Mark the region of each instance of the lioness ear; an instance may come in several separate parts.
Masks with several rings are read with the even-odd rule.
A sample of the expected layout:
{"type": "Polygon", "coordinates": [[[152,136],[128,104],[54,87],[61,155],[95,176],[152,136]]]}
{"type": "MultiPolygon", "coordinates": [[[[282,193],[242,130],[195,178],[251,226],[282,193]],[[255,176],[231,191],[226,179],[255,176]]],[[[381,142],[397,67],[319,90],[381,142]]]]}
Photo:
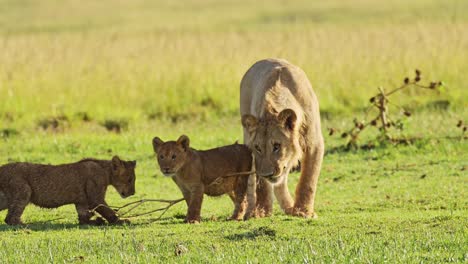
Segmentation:
{"type": "Polygon", "coordinates": [[[118,172],[119,168],[124,165],[122,163],[122,162],[118,156],[114,156],[112,159],[112,168],[113,172],[118,172]]]}
{"type": "Polygon", "coordinates": [[[252,132],[256,130],[258,123],[258,122],[257,118],[252,115],[248,114],[246,114],[242,116],[242,120],[241,121],[243,126],[250,132],[252,132]]]}
{"type": "Polygon", "coordinates": [[[163,144],[165,143],[158,137],[154,137],[152,141],[154,151],[157,152],[158,152],[159,148],[159,147],[163,144]]]}
{"type": "Polygon", "coordinates": [[[182,135],[182,137],[181,135],[177,141],[177,144],[182,146],[185,152],[186,151],[190,148],[189,147],[190,141],[188,137],[186,135],[182,135]]]}
{"type": "Polygon", "coordinates": [[[131,165],[134,167],[136,167],[136,163],[137,163],[135,159],[134,161],[130,161],[131,165]]]}
{"type": "Polygon", "coordinates": [[[292,131],[295,129],[296,125],[297,117],[295,113],[292,109],[285,109],[279,113],[277,119],[278,117],[278,120],[283,126],[285,128],[291,131],[292,131]]]}

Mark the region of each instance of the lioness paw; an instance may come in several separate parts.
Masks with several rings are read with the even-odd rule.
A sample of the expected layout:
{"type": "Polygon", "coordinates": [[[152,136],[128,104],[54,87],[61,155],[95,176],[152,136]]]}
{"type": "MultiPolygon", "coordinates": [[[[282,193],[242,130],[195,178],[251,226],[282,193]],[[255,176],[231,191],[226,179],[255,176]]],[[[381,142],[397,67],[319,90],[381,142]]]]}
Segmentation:
{"type": "Polygon", "coordinates": [[[291,212],[286,214],[288,214],[294,216],[306,218],[310,218],[314,219],[318,218],[317,214],[314,212],[309,212],[308,210],[304,208],[299,208],[295,207],[293,208],[292,208],[291,212]]]}

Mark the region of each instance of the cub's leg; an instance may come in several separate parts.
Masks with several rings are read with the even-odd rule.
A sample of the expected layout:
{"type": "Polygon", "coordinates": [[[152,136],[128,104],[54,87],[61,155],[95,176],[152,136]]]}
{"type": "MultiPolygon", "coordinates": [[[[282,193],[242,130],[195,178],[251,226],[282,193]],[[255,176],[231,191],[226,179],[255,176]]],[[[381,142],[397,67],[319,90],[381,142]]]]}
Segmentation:
{"type": "Polygon", "coordinates": [[[30,200],[31,194],[31,189],[25,180],[21,179],[16,179],[9,183],[9,189],[14,191],[7,194],[9,204],[8,207],[8,212],[5,221],[8,225],[22,225],[21,217],[23,213],[25,208],[28,204],[30,200]]]}
{"type": "Polygon", "coordinates": [[[204,195],[204,189],[203,185],[202,185],[194,187],[191,191],[190,196],[190,200],[188,208],[187,216],[185,221],[188,223],[199,223],[201,219],[200,217],[202,204],[204,195]]]}
{"type": "Polygon", "coordinates": [[[104,199],[105,195],[105,188],[99,188],[93,181],[88,181],[86,188],[86,194],[88,198],[88,202],[89,210],[93,210],[95,208],[98,213],[102,216],[111,224],[123,224],[130,223],[130,221],[126,219],[123,220],[118,217],[113,209],[109,208],[107,204],[104,199]]]}
{"type": "Polygon", "coordinates": [[[90,218],[94,216],[94,212],[93,214],[88,208],[90,207],[86,204],[75,204],[75,207],[77,211],[78,215],[79,224],[82,225],[101,225],[105,224],[105,222],[103,218],[99,217],[96,218],[96,220],[90,220],[92,219],[90,218]]]}
{"type": "Polygon", "coordinates": [[[232,220],[242,220],[244,216],[247,205],[247,199],[246,195],[247,193],[248,177],[244,176],[240,176],[236,179],[234,192],[230,195],[234,196],[230,198],[233,199],[233,200],[235,208],[231,217],[232,220]]]}
{"type": "Polygon", "coordinates": [[[178,177],[172,177],[173,180],[179,188],[183,195],[183,196],[188,208],[190,204],[191,193],[189,189],[185,188],[182,184],[180,184],[177,178],[178,177]]]}
{"type": "Polygon", "coordinates": [[[228,219],[233,220],[242,220],[245,213],[247,202],[245,192],[244,190],[244,193],[237,193],[233,192],[229,193],[229,195],[234,204],[234,210],[231,217],[228,219]]]}
{"type": "MultiPolygon", "coordinates": [[[[114,210],[108,207],[107,203],[103,200],[101,202],[97,203],[91,203],[94,205],[89,208],[91,210],[95,208],[98,213],[102,216],[111,224],[127,224],[131,222],[127,219],[119,219],[119,218],[114,210]],[[100,205],[102,206],[97,206],[100,205]]],[[[102,221],[98,220],[96,220],[100,222],[102,221]]]]}
{"type": "Polygon", "coordinates": [[[261,177],[259,177],[257,185],[257,194],[256,192],[257,199],[256,216],[259,217],[266,217],[271,216],[272,212],[273,204],[273,191],[272,184],[270,183],[266,180],[261,177]]]}
{"type": "Polygon", "coordinates": [[[0,211],[7,209],[8,209],[8,200],[4,192],[0,191],[0,211]]]}

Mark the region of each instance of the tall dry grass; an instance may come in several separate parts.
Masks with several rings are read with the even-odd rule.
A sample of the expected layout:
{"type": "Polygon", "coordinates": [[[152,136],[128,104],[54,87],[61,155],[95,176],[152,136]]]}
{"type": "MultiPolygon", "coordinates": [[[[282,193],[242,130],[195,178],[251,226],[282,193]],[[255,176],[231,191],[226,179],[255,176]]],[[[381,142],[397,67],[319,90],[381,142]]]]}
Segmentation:
{"type": "Polygon", "coordinates": [[[400,96],[401,103],[423,102],[437,98],[450,100],[455,107],[466,107],[468,95],[466,84],[468,67],[468,5],[463,1],[396,1],[382,4],[371,1],[332,1],[325,3],[310,3],[306,1],[244,1],[102,1],[96,2],[68,1],[64,2],[48,1],[1,1],[0,8],[0,89],[0,113],[13,113],[26,123],[46,115],[86,112],[98,118],[121,117],[136,119],[149,117],[180,116],[187,118],[217,115],[236,115],[238,107],[238,86],[243,73],[257,60],[269,57],[283,57],[302,67],[308,75],[319,97],[322,110],[330,112],[348,112],[358,109],[380,85],[387,87],[396,86],[418,66],[426,79],[442,79],[447,85],[447,91],[441,95],[416,91],[400,96]]]}

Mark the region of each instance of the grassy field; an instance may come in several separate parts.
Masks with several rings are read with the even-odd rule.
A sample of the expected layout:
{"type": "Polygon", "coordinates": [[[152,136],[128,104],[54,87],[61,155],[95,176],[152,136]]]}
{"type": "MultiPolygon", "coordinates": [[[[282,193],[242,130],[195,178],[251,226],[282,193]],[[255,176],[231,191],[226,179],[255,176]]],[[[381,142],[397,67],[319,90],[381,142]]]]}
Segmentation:
{"type": "MultiPolygon", "coordinates": [[[[383,146],[370,150],[344,151],[341,147],[345,141],[336,136],[326,136],[326,153],[316,201],[318,220],[307,220],[284,216],[276,205],[273,217],[242,222],[227,222],[233,205],[227,197],[205,199],[201,225],[183,225],[184,204],[175,205],[160,221],[153,221],[158,215],[136,218],[130,226],[80,227],[72,205],[49,211],[29,205],[22,218],[29,225],[21,229],[0,224],[0,263],[83,262],[87,263],[210,262],[240,263],[381,262],[433,262],[468,262],[468,145],[456,123],[459,119],[468,122],[468,1],[429,0],[375,2],[368,0],[311,2],[307,1],[142,1],[62,1],[0,0],[0,162],[23,161],[58,164],[75,161],[84,157],[109,158],[114,154],[137,161],[137,194],[125,201],[111,188],[107,197],[109,204],[118,205],[144,198],[180,198],[181,194],[173,182],[160,174],[152,151],[151,140],[155,135],[167,140],[187,133],[194,148],[205,149],[242,140],[238,103],[239,82],[244,72],[257,60],[268,57],[284,57],[306,70],[320,99],[324,134],[329,126],[344,131],[379,87],[390,89],[401,84],[404,77],[419,67],[425,80],[444,80],[445,88],[442,93],[422,90],[407,90],[393,100],[411,109],[413,114],[400,135],[417,139],[411,145],[383,146]],[[187,252],[177,255],[177,249],[186,248],[187,252]]],[[[361,142],[365,143],[375,137],[375,132],[365,132],[361,142]]],[[[142,212],[160,205],[147,204],[138,209],[142,212]]],[[[291,174],[291,192],[299,175],[291,174]]]]}

